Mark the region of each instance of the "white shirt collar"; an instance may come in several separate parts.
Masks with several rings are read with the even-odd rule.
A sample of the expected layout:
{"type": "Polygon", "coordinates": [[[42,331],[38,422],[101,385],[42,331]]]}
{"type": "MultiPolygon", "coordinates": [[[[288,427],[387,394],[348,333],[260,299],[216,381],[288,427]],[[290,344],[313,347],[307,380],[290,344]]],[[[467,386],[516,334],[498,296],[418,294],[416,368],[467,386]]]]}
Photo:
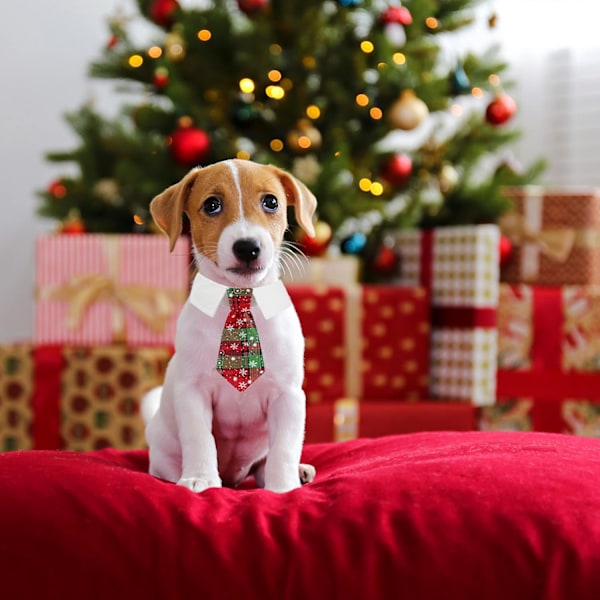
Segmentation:
{"type": "MultiPolygon", "coordinates": [[[[227,286],[217,283],[198,273],[194,279],[190,293],[189,300],[193,306],[210,317],[214,317],[221,302],[226,295],[227,286]]],[[[269,319],[275,316],[292,305],[289,295],[282,281],[278,281],[272,284],[253,288],[253,298],[265,318],[269,319]]]]}

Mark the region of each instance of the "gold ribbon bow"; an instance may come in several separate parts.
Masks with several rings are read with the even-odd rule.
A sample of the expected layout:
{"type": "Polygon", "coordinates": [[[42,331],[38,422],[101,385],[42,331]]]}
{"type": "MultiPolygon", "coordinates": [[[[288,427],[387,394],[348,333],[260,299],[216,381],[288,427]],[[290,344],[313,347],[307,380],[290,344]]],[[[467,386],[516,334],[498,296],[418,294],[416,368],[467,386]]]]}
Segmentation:
{"type": "Polygon", "coordinates": [[[66,326],[71,329],[75,329],[79,327],[88,309],[97,302],[106,301],[111,302],[117,310],[113,323],[113,331],[118,332],[124,329],[124,312],[126,308],[133,313],[147,326],[154,332],[160,332],[164,330],[175,311],[178,291],[157,289],[150,286],[140,285],[121,286],[115,280],[104,274],[87,274],[76,276],[69,282],[51,291],[49,295],[49,299],[66,301],[69,305],[66,326]]]}
{"type": "Polygon", "coordinates": [[[528,243],[536,245],[541,253],[545,255],[552,260],[561,263],[566,261],[576,242],[576,230],[572,228],[561,228],[545,229],[537,231],[528,226],[523,216],[515,212],[510,212],[503,216],[499,220],[499,225],[503,234],[507,236],[512,243],[518,246],[528,243]]]}
{"type": "Polygon", "coordinates": [[[130,311],[154,332],[159,333],[165,329],[183,299],[184,290],[167,290],[146,285],[122,285],[118,280],[119,249],[118,244],[118,236],[106,236],[104,243],[104,250],[108,265],[108,273],[80,274],[73,276],[70,281],[55,287],[42,290],[41,295],[44,299],[64,301],[69,304],[65,326],[70,329],[77,329],[83,320],[87,311],[97,302],[105,301],[113,304],[112,327],[114,342],[126,342],[126,329],[125,310],[130,311]]]}

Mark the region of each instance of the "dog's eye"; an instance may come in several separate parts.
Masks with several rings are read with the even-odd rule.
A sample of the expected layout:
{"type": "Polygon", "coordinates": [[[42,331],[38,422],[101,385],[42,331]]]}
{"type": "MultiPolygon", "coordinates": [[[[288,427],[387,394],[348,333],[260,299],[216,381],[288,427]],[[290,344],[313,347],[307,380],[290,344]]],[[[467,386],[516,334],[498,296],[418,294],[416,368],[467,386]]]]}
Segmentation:
{"type": "Polygon", "coordinates": [[[279,203],[276,197],[272,194],[266,194],[262,199],[262,206],[265,212],[273,213],[277,211],[279,206],[279,203]]]}
{"type": "Polygon", "coordinates": [[[222,203],[221,199],[215,196],[211,196],[204,201],[203,207],[203,211],[208,215],[215,215],[220,213],[222,209],[222,203]]]}

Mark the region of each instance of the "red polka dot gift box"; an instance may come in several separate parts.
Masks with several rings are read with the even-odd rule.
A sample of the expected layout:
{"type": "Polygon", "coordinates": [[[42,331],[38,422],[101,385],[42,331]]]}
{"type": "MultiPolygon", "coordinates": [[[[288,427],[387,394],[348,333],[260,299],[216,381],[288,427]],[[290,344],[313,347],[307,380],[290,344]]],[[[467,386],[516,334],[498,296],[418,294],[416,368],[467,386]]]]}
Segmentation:
{"type": "Polygon", "coordinates": [[[306,342],[305,359],[305,388],[308,404],[336,401],[341,398],[354,398],[367,400],[415,400],[427,397],[429,361],[429,298],[423,287],[405,288],[397,286],[350,285],[341,287],[317,285],[288,285],[288,289],[299,316],[306,342]]]}
{"type": "Polygon", "coordinates": [[[168,242],[164,236],[136,234],[124,235],[101,234],[68,235],[54,234],[37,238],[35,264],[36,294],[34,322],[34,342],[38,344],[101,344],[124,343],[142,346],[173,343],[176,321],[189,290],[190,272],[189,240],[184,237],[179,239],[172,253],[168,249],[168,242]]]}
{"type": "Polygon", "coordinates": [[[83,451],[109,447],[128,449],[144,447],[144,427],[139,410],[142,394],[162,382],[167,363],[172,353],[171,347],[128,347],[121,345],[88,347],[74,346],[15,344],[0,347],[0,450],[45,449],[65,449],[83,451]]]}

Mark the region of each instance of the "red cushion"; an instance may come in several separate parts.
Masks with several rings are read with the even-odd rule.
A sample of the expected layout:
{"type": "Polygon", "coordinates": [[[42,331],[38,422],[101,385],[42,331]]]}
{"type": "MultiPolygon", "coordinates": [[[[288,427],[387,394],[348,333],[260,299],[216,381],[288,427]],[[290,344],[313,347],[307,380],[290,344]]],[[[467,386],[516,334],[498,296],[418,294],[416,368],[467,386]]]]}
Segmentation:
{"type": "Polygon", "coordinates": [[[305,487],[284,495],[253,489],[216,489],[197,494],[146,475],[147,453],[108,450],[85,454],[61,452],[14,452],[0,455],[0,588],[5,598],[275,598],[411,598],[420,599],[482,598],[487,600],[600,598],[600,441],[552,434],[470,433],[426,433],[305,447],[305,459],[317,467],[317,480],[305,487]]]}

